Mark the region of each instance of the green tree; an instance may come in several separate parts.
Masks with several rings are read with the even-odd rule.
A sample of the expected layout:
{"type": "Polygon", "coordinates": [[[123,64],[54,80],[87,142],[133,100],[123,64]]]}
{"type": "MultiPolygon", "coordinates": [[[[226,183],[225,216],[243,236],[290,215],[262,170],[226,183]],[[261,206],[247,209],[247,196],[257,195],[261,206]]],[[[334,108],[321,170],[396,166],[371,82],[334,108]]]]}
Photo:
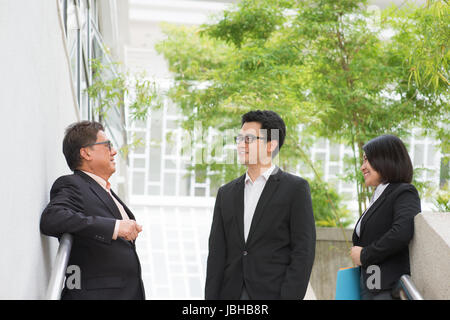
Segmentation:
{"type": "Polygon", "coordinates": [[[337,193],[329,184],[314,179],[309,181],[314,215],[317,227],[347,227],[352,221],[349,210],[345,206],[341,204],[342,199],[337,193]]]}
{"type": "Polygon", "coordinates": [[[402,91],[409,93],[409,98],[415,102],[415,123],[423,129],[425,134],[433,134],[440,141],[445,162],[447,162],[450,151],[449,110],[450,69],[449,65],[450,53],[449,47],[450,41],[450,5],[448,0],[427,0],[423,6],[418,8],[412,5],[406,5],[399,9],[395,7],[386,10],[383,18],[388,26],[391,26],[395,33],[392,38],[393,45],[391,48],[393,55],[399,57],[405,72],[405,77],[408,76],[408,82],[403,82],[402,91]]]}
{"type": "MultiPolygon", "coordinates": [[[[432,22],[417,13],[418,7],[400,11],[391,9],[381,13],[381,17],[365,10],[366,0],[267,1],[242,0],[232,9],[225,12],[217,23],[195,28],[163,26],[168,38],[156,47],[164,54],[176,79],[176,84],[169,95],[180,105],[185,118],[184,127],[191,130],[194,121],[201,121],[204,127],[211,127],[221,131],[239,127],[240,115],[252,109],[272,109],[281,115],[289,129],[279,163],[284,169],[293,169],[298,164],[307,166],[317,173],[308,155],[314,137],[322,137],[352,146],[354,155],[349,159],[350,169],[347,178],[357,182],[359,212],[363,212],[368,193],[359,170],[362,159],[362,147],[370,138],[389,132],[405,138],[412,126],[434,124],[426,127],[447,143],[444,127],[448,120],[448,86],[442,81],[432,88],[423,82],[411,81],[411,65],[404,62],[411,58],[411,45],[417,37],[430,36],[417,33],[432,22]],[[392,29],[396,33],[390,38],[381,36],[392,29]]],[[[217,170],[237,170],[232,166],[219,166],[217,170]]],[[[446,54],[442,67],[446,68],[448,58],[446,54]]]]}

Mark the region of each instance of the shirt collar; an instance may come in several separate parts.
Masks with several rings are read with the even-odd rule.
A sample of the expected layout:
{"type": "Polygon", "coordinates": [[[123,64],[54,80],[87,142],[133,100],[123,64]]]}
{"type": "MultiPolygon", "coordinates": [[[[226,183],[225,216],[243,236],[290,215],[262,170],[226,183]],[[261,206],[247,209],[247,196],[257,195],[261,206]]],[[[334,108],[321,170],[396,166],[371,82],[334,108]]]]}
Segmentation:
{"type": "MultiPolygon", "coordinates": [[[[271,174],[272,174],[276,167],[273,163],[272,166],[261,174],[260,176],[255,179],[255,180],[262,176],[265,180],[266,181],[268,180],[271,174]]],[[[253,183],[251,180],[250,176],[248,174],[248,170],[247,170],[245,178],[245,183],[247,183],[249,181],[253,183]]]]}
{"type": "Polygon", "coordinates": [[[379,184],[376,188],[374,192],[374,199],[378,198],[383,192],[387,187],[390,184],[388,183],[384,184],[379,184]]]}
{"type": "Polygon", "coordinates": [[[85,171],[81,170],[81,171],[89,176],[93,179],[101,186],[106,190],[109,191],[110,187],[110,183],[102,178],[90,172],[85,171]]]}

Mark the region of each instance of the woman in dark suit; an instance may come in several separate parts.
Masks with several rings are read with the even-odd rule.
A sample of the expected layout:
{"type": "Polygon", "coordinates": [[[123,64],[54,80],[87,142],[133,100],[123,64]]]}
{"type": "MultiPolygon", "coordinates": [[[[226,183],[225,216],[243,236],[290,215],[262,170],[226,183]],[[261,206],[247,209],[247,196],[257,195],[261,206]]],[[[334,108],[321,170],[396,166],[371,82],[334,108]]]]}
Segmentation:
{"type": "Polygon", "coordinates": [[[393,299],[391,292],[396,286],[401,276],[410,273],[409,253],[408,246],[414,232],[414,216],[421,211],[419,195],[415,187],[411,184],[413,173],[413,169],[411,161],[405,146],[398,137],[391,135],[383,135],[371,140],[363,146],[364,154],[361,168],[366,185],[375,188],[369,205],[358,221],[353,234],[353,246],[350,253],[353,261],[356,265],[361,266],[361,300],[378,300],[393,299]]]}

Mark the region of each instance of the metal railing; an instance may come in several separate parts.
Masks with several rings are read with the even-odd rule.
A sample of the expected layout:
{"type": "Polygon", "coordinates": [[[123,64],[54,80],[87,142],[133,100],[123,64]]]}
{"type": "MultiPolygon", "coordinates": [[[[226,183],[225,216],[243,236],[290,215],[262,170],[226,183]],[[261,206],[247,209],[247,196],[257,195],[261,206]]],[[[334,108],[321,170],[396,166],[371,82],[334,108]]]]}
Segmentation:
{"type": "Polygon", "coordinates": [[[397,287],[394,293],[395,296],[403,300],[424,300],[424,299],[414,284],[410,276],[408,275],[403,275],[400,279],[397,287]]]}
{"type": "Polygon", "coordinates": [[[65,278],[66,272],[73,241],[73,235],[66,233],[61,237],[57,253],[53,267],[45,298],[48,300],[60,300],[65,278]]]}

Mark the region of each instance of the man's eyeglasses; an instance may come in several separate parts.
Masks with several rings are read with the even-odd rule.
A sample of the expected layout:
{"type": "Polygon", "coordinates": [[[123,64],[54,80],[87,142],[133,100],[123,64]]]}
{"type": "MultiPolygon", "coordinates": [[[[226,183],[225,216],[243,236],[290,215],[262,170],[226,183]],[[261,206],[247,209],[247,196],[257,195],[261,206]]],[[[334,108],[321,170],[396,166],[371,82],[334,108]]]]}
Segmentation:
{"type": "Polygon", "coordinates": [[[258,139],[265,140],[268,138],[262,137],[257,136],[250,134],[247,135],[239,135],[235,137],[235,140],[237,144],[238,144],[243,141],[245,141],[246,144],[249,144],[258,139]]]}
{"type": "Polygon", "coordinates": [[[83,148],[86,147],[97,145],[106,144],[110,152],[113,147],[113,143],[109,140],[106,140],[106,141],[94,143],[83,146],[83,148]]]}

